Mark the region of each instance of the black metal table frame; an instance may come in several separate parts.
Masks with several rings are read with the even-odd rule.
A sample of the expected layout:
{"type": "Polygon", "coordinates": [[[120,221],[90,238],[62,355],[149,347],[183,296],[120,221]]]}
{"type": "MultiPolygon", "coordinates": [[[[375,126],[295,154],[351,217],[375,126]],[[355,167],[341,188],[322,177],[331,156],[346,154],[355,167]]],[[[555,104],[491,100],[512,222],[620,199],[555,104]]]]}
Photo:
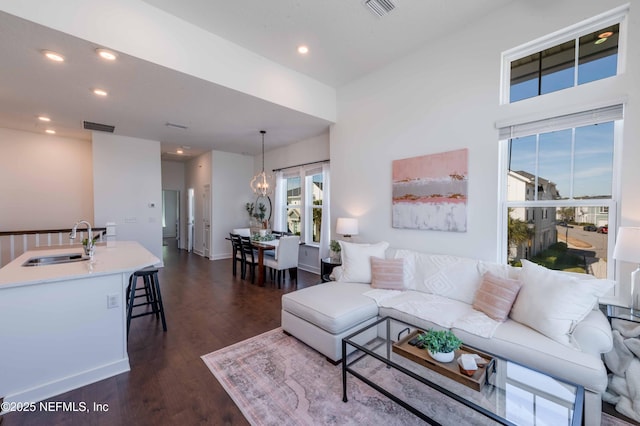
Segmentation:
{"type": "MultiPolygon", "coordinates": [[[[388,316],[379,319],[375,322],[364,327],[342,339],[342,370],[343,392],[343,402],[348,402],[347,391],[347,372],[411,412],[431,425],[442,425],[416,408],[392,394],[385,389],[348,367],[366,356],[372,356],[385,364],[389,368],[393,368],[401,372],[476,411],[502,424],[515,426],[517,425],[439,385],[391,361],[392,346],[390,321],[392,320],[415,329],[421,329],[417,326],[388,316]],[[386,343],[386,358],[350,340],[366,329],[379,326],[382,322],[386,322],[387,339],[386,343]],[[347,344],[361,351],[361,355],[347,362],[347,344]]],[[[514,364],[520,365],[530,370],[535,371],[576,387],[576,400],[574,406],[574,413],[571,426],[580,426],[582,422],[582,415],[584,407],[584,390],[583,386],[563,380],[510,360],[514,364]]]]}

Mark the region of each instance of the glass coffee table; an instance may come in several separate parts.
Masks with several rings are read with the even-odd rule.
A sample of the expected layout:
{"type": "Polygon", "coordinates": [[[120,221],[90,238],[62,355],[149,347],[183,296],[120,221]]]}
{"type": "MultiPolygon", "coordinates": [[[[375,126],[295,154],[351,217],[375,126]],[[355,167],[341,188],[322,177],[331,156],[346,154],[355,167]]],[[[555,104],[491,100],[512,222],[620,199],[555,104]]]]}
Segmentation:
{"type": "MultiPolygon", "coordinates": [[[[348,373],[357,378],[432,425],[448,424],[565,425],[581,425],[584,400],[584,388],[508,360],[490,354],[491,361],[486,367],[479,382],[469,384],[464,380],[449,378],[439,365],[435,366],[413,360],[402,350],[410,334],[424,329],[393,318],[385,317],[344,338],[342,342],[342,361],[343,401],[348,403],[347,386],[348,373]]],[[[465,346],[470,352],[475,349],[465,346]]],[[[438,364],[430,359],[430,363],[438,364]]]]}

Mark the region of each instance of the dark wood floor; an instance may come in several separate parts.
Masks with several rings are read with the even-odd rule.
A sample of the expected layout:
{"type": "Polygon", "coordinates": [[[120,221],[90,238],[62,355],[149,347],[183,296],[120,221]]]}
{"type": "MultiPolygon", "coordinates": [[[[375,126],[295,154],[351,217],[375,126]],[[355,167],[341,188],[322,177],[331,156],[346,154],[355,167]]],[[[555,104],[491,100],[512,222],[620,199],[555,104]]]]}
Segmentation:
{"type": "MultiPolygon", "coordinates": [[[[202,361],[200,356],[280,326],[281,295],[297,288],[288,278],[282,290],[272,283],[260,287],[232,276],[230,260],[212,261],[177,249],[170,245],[163,248],[165,266],[159,274],[167,321],[168,331],[164,334],[161,324],[152,316],[133,319],[129,339],[129,352],[131,371],[55,397],[48,400],[83,403],[92,409],[94,403],[108,405],[108,411],[87,413],[65,412],[8,413],[2,417],[2,426],[27,425],[198,425],[244,425],[248,424],[236,406],[202,361]]],[[[302,288],[320,282],[318,275],[299,270],[297,287],[302,288]]],[[[613,415],[622,417],[607,403],[603,409],[613,415]]]]}
{"type": "MultiPolygon", "coordinates": [[[[153,315],[133,319],[129,339],[129,352],[131,371],[55,397],[49,401],[84,402],[90,407],[95,403],[108,405],[108,411],[100,413],[39,412],[35,413],[7,413],[1,426],[26,425],[198,425],[247,425],[246,421],[234,403],[201,360],[200,356],[280,326],[281,295],[295,289],[296,283],[291,284],[288,277],[282,290],[272,283],[260,287],[232,276],[230,260],[211,261],[166,245],[163,253],[165,266],[159,273],[168,329],[165,334],[153,315]]],[[[319,275],[298,271],[298,289],[320,282],[319,275]]]]}

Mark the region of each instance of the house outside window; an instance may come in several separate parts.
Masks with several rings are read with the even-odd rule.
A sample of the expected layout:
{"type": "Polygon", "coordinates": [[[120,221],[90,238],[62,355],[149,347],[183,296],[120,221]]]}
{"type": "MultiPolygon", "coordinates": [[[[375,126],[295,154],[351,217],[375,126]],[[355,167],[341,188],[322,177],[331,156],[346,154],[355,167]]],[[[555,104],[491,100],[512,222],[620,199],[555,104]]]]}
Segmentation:
{"type": "Polygon", "coordinates": [[[323,178],[322,174],[317,174],[306,177],[306,185],[308,197],[306,205],[308,210],[308,224],[307,229],[311,229],[309,235],[307,236],[313,243],[318,244],[320,241],[322,219],[323,197],[323,178]]]}
{"type": "Polygon", "coordinates": [[[588,273],[600,278],[608,278],[613,272],[607,263],[613,242],[608,233],[608,226],[614,226],[617,191],[614,182],[614,160],[617,143],[622,125],[622,105],[595,111],[586,111],[572,116],[545,120],[539,124],[538,129],[553,129],[549,131],[537,131],[529,124],[521,129],[525,134],[503,140],[507,161],[505,168],[505,205],[507,242],[506,255],[508,263],[517,264],[524,258],[554,269],[588,273]],[[566,128],[566,123],[583,123],[593,121],[585,125],[566,128]]]}
{"type": "Polygon", "coordinates": [[[285,206],[286,212],[285,216],[286,220],[286,231],[295,235],[301,235],[302,201],[302,195],[301,178],[298,176],[286,179],[286,199],[285,206]]]}
{"type": "Polygon", "coordinates": [[[616,165],[620,164],[623,122],[623,99],[613,100],[606,93],[591,90],[586,83],[604,79],[617,79],[624,71],[628,4],[503,53],[502,68],[501,101],[508,115],[517,116],[509,104],[533,97],[540,99],[523,106],[526,114],[498,123],[501,154],[501,189],[500,200],[502,232],[500,255],[505,261],[516,265],[527,259],[553,269],[592,274],[599,278],[614,279],[614,268],[609,263],[615,243],[615,232],[608,233],[609,228],[616,230],[619,183],[616,165]],[[569,102],[559,108],[558,97],[547,97],[549,93],[571,89],[571,97],[589,100],[579,105],[569,102]],[[553,115],[552,107],[559,112],[553,115]]]}
{"type": "Polygon", "coordinates": [[[287,232],[300,236],[302,241],[307,245],[316,246],[320,243],[322,220],[323,200],[329,195],[325,193],[322,168],[315,168],[310,171],[301,169],[288,170],[282,181],[286,189],[283,195],[283,200],[275,200],[276,208],[284,209],[284,221],[282,225],[274,223],[274,229],[283,229],[287,232]]]}

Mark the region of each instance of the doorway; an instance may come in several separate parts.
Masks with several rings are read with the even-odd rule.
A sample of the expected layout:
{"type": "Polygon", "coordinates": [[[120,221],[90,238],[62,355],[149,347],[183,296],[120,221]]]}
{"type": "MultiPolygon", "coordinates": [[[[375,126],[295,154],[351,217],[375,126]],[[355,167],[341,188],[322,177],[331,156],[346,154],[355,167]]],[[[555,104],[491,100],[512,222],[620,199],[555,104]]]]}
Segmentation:
{"type": "Polygon", "coordinates": [[[180,235],[180,192],[176,190],[163,190],[162,193],[163,208],[162,215],[162,220],[163,244],[175,246],[179,248],[181,246],[180,235]]]}

